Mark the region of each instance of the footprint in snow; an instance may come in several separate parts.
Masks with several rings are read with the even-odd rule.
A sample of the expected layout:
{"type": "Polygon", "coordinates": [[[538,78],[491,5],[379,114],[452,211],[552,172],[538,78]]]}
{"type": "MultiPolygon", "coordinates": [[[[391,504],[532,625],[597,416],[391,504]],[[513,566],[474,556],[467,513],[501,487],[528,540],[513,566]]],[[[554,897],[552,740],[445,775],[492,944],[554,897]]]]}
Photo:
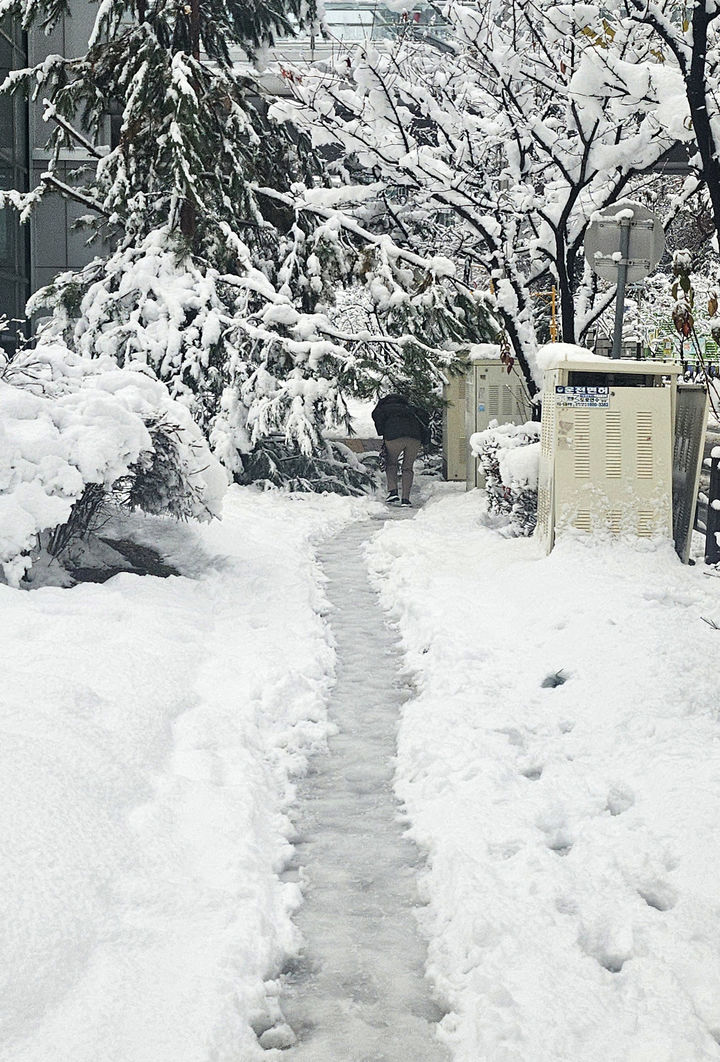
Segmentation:
{"type": "Polygon", "coordinates": [[[634,944],[632,926],[628,922],[608,916],[599,918],[594,923],[584,928],[579,937],[578,942],[585,953],[596,960],[604,969],[613,974],[620,973],[625,962],[632,958],[634,953],[634,944]]]}
{"type": "Polygon", "coordinates": [[[676,904],[678,900],[678,895],[673,886],[666,882],[659,880],[655,880],[644,884],[637,889],[638,893],[648,906],[662,912],[671,910],[676,904]]]}
{"type": "Polygon", "coordinates": [[[635,805],[635,796],[633,791],[630,786],[623,784],[618,784],[611,787],[608,793],[607,802],[607,808],[612,816],[617,816],[625,812],[635,805]]]}

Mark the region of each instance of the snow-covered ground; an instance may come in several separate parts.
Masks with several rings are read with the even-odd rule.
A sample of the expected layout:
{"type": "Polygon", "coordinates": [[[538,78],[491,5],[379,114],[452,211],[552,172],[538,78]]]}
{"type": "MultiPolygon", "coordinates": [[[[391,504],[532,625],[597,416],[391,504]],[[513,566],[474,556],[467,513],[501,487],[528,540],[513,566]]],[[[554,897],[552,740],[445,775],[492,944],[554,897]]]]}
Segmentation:
{"type": "Polygon", "coordinates": [[[313,544],[374,503],[331,497],[295,497],[235,490],[228,497],[224,522],[196,531],[160,520],[138,521],[148,539],[194,578],[117,576],[105,584],[21,591],[0,585],[2,644],[0,787],[2,933],[0,1055],[4,1062],[241,1062],[264,1057],[249,1023],[263,1022],[269,1002],[263,982],[298,945],[291,914],[299,899],[297,886],[277,877],[290,853],[287,809],[293,798],[292,775],[304,767],[306,753],[326,740],[326,697],[335,661],[322,615],[325,605],[313,544]]]}
{"type": "Polygon", "coordinates": [[[483,524],[482,494],[446,490],[408,523],[386,525],[369,550],[371,566],[384,603],[401,628],[408,668],[414,673],[419,696],[406,705],[399,740],[397,791],[407,805],[413,836],[430,854],[424,886],[431,903],[430,973],[449,1009],[441,1030],[459,1062],[683,1062],[720,1058],[720,685],[717,666],[720,633],[703,620],[720,622],[720,580],[680,564],[669,546],[606,544],[582,538],[561,543],[549,557],[540,556],[533,540],[507,539],[483,524]]]}
{"type": "MultiPolygon", "coordinates": [[[[484,516],[482,493],[424,480],[425,507],[379,524],[366,549],[371,575],[401,641],[403,675],[417,694],[404,701],[389,689],[401,718],[395,783],[418,848],[423,931],[430,932],[428,970],[441,1019],[440,1037],[456,1062],[686,1062],[720,1059],[720,701],[716,665],[720,619],[720,579],[681,565],[669,547],[570,539],[543,558],[532,540],[505,538],[484,516]]],[[[357,688],[342,692],[345,716],[383,708],[378,668],[361,666],[347,615],[335,646],[318,548],[334,531],[381,509],[375,501],[232,490],[223,523],[197,530],[140,517],[132,527],[185,573],[165,580],[122,574],[104,584],[22,591],[0,586],[4,678],[0,698],[3,940],[1,1062],[247,1062],[268,1057],[255,1038],[282,1017],[283,965],[303,943],[294,916],[302,896],[289,867],[312,858],[312,836],[292,852],[297,783],[311,751],[325,747],[333,674],[351,662],[357,688]]],[[[342,551],[361,549],[355,530],[336,547],[324,547],[335,600],[364,610],[357,636],[375,625],[357,563],[342,564],[342,551]]],[[[345,746],[358,794],[387,784],[387,748],[364,770],[345,746]]],[[[367,967],[347,959],[353,989],[361,1000],[367,967]]],[[[332,1006],[312,999],[297,1012],[332,1017],[332,1006]]],[[[387,925],[378,936],[377,971],[386,968],[387,925]]],[[[382,888],[382,874],[356,876],[364,891],[382,888]]],[[[385,1059],[408,1062],[387,1037],[385,1059]]],[[[413,874],[412,858],[397,852],[403,874],[413,874]]],[[[327,918],[343,919],[342,905],[327,904],[327,918]]]]}

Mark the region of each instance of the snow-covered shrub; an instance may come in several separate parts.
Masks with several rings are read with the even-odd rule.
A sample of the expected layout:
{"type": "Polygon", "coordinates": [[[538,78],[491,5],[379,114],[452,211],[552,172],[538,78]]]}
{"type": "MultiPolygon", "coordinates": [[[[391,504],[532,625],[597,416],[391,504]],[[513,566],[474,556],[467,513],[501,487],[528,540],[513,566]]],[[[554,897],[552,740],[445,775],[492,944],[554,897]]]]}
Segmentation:
{"type": "Polygon", "coordinates": [[[470,443],[473,453],[480,462],[485,476],[489,510],[509,516],[509,527],[517,536],[529,536],[534,530],[537,519],[537,508],[540,424],[532,421],[522,425],[507,424],[502,425],[492,422],[489,428],[471,436],[470,443]]]}
{"type": "Polygon", "coordinates": [[[101,503],[114,495],[123,504],[185,518],[209,519],[218,514],[227,479],[186,408],[171,399],[166,388],[146,367],[129,365],[121,370],[110,357],[84,358],[58,343],[39,344],[36,349],[22,352],[0,370],[0,565],[7,581],[16,586],[32,564],[31,552],[41,545],[58,554],[72,537],[86,532],[101,503]]]}

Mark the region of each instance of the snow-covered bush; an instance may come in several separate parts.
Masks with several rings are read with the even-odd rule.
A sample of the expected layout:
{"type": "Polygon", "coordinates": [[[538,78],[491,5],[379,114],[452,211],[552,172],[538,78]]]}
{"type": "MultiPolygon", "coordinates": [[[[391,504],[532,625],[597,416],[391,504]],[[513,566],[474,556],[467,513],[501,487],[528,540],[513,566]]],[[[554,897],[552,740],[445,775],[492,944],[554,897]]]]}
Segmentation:
{"type": "MultiPolygon", "coordinates": [[[[157,230],[135,247],[118,250],[106,259],[95,259],[80,271],[59,275],[51,284],[35,293],[28,304],[29,314],[49,314],[41,330],[44,342],[59,341],[87,358],[108,355],[121,367],[128,363],[147,365],[167,386],[171,396],[186,406],[210,443],[215,455],[240,484],[259,479],[305,491],[312,482],[321,490],[351,492],[361,485],[348,453],[336,451],[329,460],[325,433],[347,420],[347,394],[365,389],[373,396],[379,386],[406,387],[419,376],[427,385],[446,367],[440,356],[408,352],[379,359],[362,351],[360,342],[321,312],[299,313],[285,294],[277,293],[264,275],[253,267],[245,248],[247,275],[235,277],[176,253],[170,232],[157,230]]],[[[371,478],[364,474],[363,490],[372,486],[371,478]]]]}
{"type": "Polygon", "coordinates": [[[529,536],[534,530],[537,519],[538,476],[540,443],[540,424],[535,422],[518,425],[510,424],[500,425],[492,421],[490,427],[484,431],[471,435],[470,442],[473,454],[479,459],[485,475],[489,509],[493,512],[508,515],[510,529],[518,536],[529,536]]]}
{"type": "Polygon", "coordinates": [[[181,518],[209,519],[218,514],[227,479],[186,408],[171,399],[165,386],[144,366],[119,367],[110,357],[84,358],[56,342],[23,352],[0,370],[0,565],[6,580],[16,586],[32,565],[32,552],[41,545],[57,555],[73,536],[85,533],[102,502],[113,496],[122,504],[181,518]]]}

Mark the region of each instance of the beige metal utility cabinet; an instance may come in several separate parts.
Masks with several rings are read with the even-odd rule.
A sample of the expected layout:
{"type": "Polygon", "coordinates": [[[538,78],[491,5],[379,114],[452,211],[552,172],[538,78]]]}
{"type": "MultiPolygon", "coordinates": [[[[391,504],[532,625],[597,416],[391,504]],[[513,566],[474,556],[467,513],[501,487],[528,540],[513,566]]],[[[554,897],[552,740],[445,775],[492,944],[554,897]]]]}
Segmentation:
{"type": "Polygon", "coordinates": [[[470,362],[466,390],[466,478],[467,490],[484,486],[484,475],[477,459],[470,451],[469,440],[472,434],[486,430],[493,420],[501,424],[524,424],[532,419],[532,407],[525,383],[518,371],[507,374],[507,368],[498,358],[475,358],[470,362]]]}
{"type": "Polygon", "coordinates": [[[449,481],[465,481],[467,472],[467,460],[468,442],[465,428],[466,414],[466,392],[468,380],[467,366],[464,371],[451,375],[443,390],[444,405],[443,410],[443,477],[449,481]]]}
{"type": "Polygon", "coordinates": [[[605,530],[612,534],[673,537],[673,445],[679,366],[672,363],[615,360],[582,353],[578,348],[576,357],[565,353],[544,374],[539,482],[537,535],[549,553],[557,534],[569,528],[585,531],[605,530]]]}

